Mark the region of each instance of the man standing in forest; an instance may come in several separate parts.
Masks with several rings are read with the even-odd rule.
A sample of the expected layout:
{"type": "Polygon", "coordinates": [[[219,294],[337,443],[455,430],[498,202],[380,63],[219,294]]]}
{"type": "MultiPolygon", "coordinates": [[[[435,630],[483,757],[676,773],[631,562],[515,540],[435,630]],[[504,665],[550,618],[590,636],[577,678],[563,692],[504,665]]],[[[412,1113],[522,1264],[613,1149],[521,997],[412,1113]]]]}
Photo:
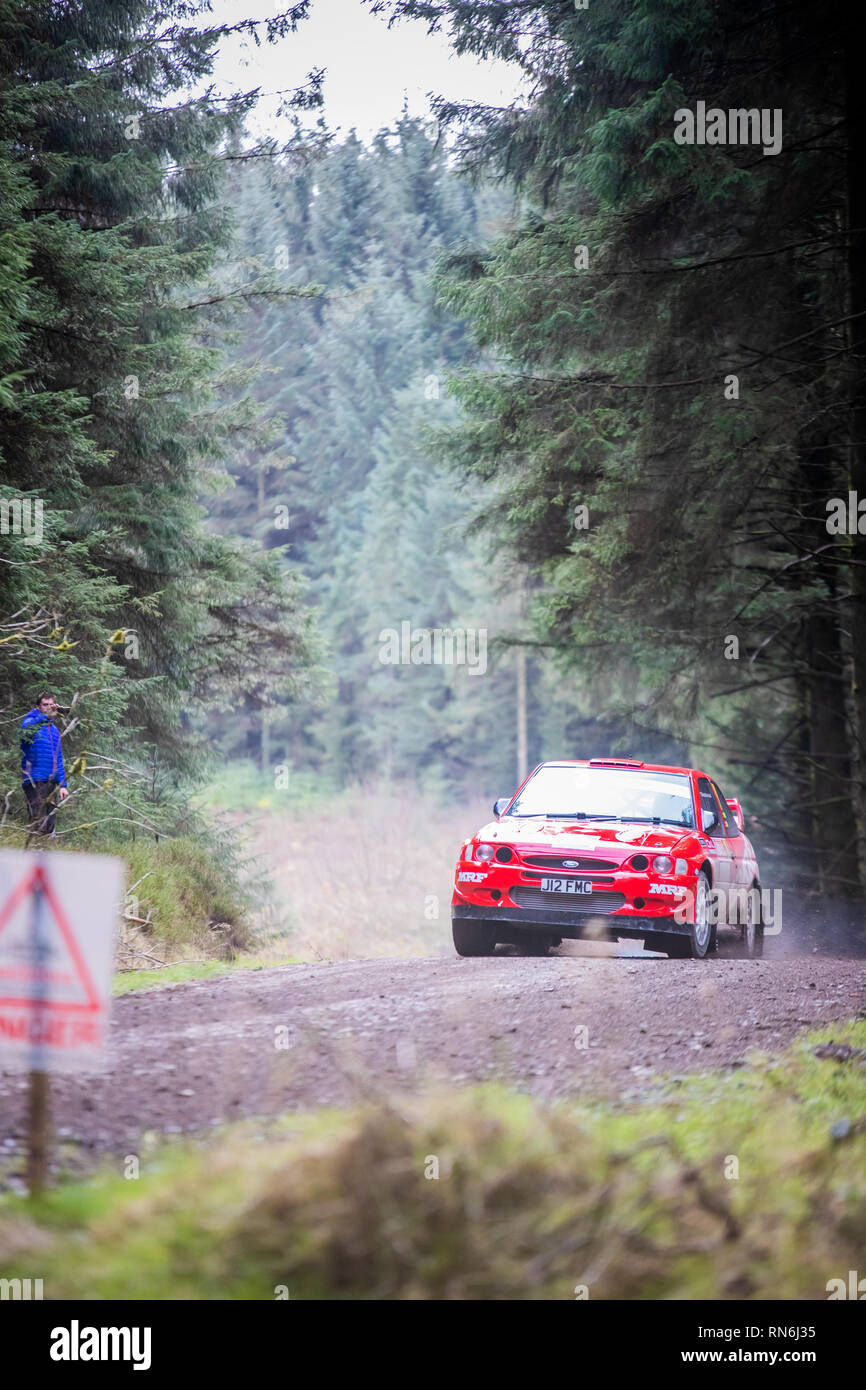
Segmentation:
{"type": "Polygon", "coordinates": [[[58,798],[61,803],[68,797],[68,792],[59,731],[53,722],[60,710],[52,693],[44,691],[39,694],[36,704],[23,719],[21,725],[22,783],[28,807],[28,832],[44,835],[54,835],[58,798]]]}

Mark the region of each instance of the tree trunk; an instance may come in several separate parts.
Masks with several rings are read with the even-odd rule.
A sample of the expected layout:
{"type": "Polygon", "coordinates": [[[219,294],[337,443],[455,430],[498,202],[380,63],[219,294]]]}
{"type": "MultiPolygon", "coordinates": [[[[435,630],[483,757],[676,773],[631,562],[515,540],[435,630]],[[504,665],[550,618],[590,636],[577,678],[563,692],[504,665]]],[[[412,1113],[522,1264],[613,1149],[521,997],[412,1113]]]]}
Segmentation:
{"type": "MultiPolygon", "coordinates": [[[[846,109],[847,138],[848,278],[848,378],[851,407],[849,418],[849,486],[860,500],[866,498],[866,179],[863,174],[866,157],[866,84],[863,79],[861,42],[866,36],[866,26],[858,7],[852,7],[850,38],[847,44],[847,86],[846,109]]],[[[850,579],[851,601],[847,615],[853,688],[851,695],[851,735],[857,832],[857,858],[862,884],[866,884],[866,794],[863,739],[866,731],[866,538],[858,533],[850,538],[850,579]]]]}
{"type": "Polygon", "coordinates": [[[806,682],[809,731],[808,763],[811,775],[811,797],[814,813],[811,853],[811,881],[823,894],[846,897],[859,893],[860,883],[856,851],[856,832],[851,793],[850,728],[846,710],[843,655],[836,626],[823,611],[811,615],[807,625],[807,649],[810,666],[806,682]]]}
{"type": "Polygon", "coordinates": [[[528,770],[527,703],[527,693],[526,670],[527,660],[525,647],[519,645],[516,649],[517,667],[517,696],[516,701],[517,723],[517,785],[523,782],[528,770]]]}
{"type": "Polygon", "coordinates": [[[261,774],[264,779],[270,777],[270,727],[268,722],[266,712],[262,711],[261,736],[261,774]]]}

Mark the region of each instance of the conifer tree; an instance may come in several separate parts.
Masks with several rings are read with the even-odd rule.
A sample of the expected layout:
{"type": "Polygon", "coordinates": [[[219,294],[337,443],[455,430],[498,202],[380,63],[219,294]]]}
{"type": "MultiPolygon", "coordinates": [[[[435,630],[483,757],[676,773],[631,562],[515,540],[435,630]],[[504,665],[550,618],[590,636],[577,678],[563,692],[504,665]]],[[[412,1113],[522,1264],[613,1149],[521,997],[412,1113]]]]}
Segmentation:
{"type": "Polygon", "coordinates": [[[522,64],[530,99],[503,112],[438,103],[440,119],[454,130],[462,168],[509,182],[524,198],[521,222],[483,254],[452,255],[441,286],[445,305],[469,322],[476,340],[498,363],[453,384],[468,416],[443,447],[469,475],[495,486],[486,520],[502,543],[537,575],[539,632],[566,665],[595,680],[608,710],[646,737],[676,733],[689,757],[747,773],[744,793],[759,797],[765,821],[786,836],[813,884],[860,894],[865,883],[862,641],[861,538],[827,535],[827,504],[846,493],[862,435],[853,421],[866,384],[857,328],[857,255],[863,247],[854,170],[863,128],[859,87],[847,55],[857,52],[858,21],[840,5],[827,7],[595,0],[587,11],[545,0],[505,8],[460,0],[399,0],[375,7],[450,29],[455,48],[522,64]],[[782,119],[779,148],[765,155],[760,139],[681,144],[674,132],[701,102],[705,111],[741,109],[782,119]],[[576,531],[574,516],[583,507],[591,523],[576,531]]]}
{"type": "MultiPolygon", "coordinates": [[[[221,99],[207,85],[217,44],[230,30],[274,37],[291,32],[307,12],[303,3],[264,23],[208,24],[206,5],[146,0],[84,0],[73,5],[5,0],[0,15],[0,480],[3,497],[39,500],[44,512],[44,538],[4,535],[0,585],[0,613],[5,631],[3,689],[10,768],[17,760],[17,721],[39,683],[82,694],[76,737],[92,742],[102,735],[154,750],[170,770],[190,771],[198,761],[187,713],[248,701],[264,703],[301,686],[313,660],[309,616],[301,606],[297,576],[242,537],[218,537],[208,526],[201,497],[229,480],[225,468],[239,447],[267,439],[243,373],[225,365],[223,343],[235,315],[255,297],[280,290],[225,278],[233,216],[219,195],[227,160],[274,156],[274,148],[243,149],[239,142],[256,93],[221,99]]],[[[300,108],[317,100],[317,78],[294,98],[300,108]]]]}

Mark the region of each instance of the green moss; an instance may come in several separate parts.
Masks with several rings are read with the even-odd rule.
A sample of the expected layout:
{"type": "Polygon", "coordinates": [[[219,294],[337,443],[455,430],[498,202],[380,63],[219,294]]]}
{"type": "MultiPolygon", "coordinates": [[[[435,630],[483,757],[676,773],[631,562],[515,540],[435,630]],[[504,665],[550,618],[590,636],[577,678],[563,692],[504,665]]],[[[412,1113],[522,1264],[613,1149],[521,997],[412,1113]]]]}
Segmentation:
{"type": "MultiPolygon", "coordinates": [[[[232,959],[237,951],[248,950],[253,940],[252,917],[253,891],[243,887],[241,869],[236,855],[214,831],[160,839],[147,835],[121,837],[105,842],[89,842],[83,834],[75,844],[56,846],[64,852],[109,853],[123,860],[126,866],[127,909],[133,908],[132,916],[151,919],[146,927],[130,922],[124,924],[140,948],[160,960],[186,954],[214,959],[232,959]]],[[[24,838],[15,832],[0,834],[0,848],[24,848],[24,838]]],[[[121,964],[131,958],[136,964],[145,959],[120,950],[121,964]]],[[[46,847],[49,854],[55,852],[54,844],[46,847]]]]}
{"type": "Polygon", "coordinates": [[[196,962],[183,961],[160,968],[119,972],[114,976],[113,991],[115,996],[157,988],[161,986],[234,973],[240,970],[258,970],[300,963],[300,958],[288,955],[276,957],[266,957],[240,958],[234,961],[211,960],[196,962]]]}
{"type": "Polygon", "coordinates": [[[231,930],[225,934],[234,948],[241,948],[249,943],[250,933],[245,923],[244,905],[228,874],[211,847],[201,838],[184,837],[157,842],[140,838],[117,849],[128,865],[128,882],[137,899],[140,916],[150,912],[158,938],[170,946],[186,945],[213,946],[207,935],[211,924],[223,924],[231,930]]]}

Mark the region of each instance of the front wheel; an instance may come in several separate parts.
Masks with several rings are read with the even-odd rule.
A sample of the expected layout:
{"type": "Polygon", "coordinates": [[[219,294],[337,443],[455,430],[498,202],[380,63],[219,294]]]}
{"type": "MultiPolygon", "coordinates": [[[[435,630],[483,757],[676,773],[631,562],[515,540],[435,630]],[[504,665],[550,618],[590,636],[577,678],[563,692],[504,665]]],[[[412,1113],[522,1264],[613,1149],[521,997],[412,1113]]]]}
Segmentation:
{"type": "Polygon", "coordinates": [[[486,956],[494,953],[496,942],[493,928],[488,922],[456,919],[452,923],[452,935],[455,948],[458,954],[463,957],[486,956]]]}
{"type": "Polygon", "coordinates": [[[671,937],[666,943],[667,954],[672,958],[683,958],[704,959],[711,948],[714,934],[713,926],[710,921],[710,890],[709,881],[704,871],[699,871],[695,893],[694,923],[689,924],[689,934],[671,937]]]}

